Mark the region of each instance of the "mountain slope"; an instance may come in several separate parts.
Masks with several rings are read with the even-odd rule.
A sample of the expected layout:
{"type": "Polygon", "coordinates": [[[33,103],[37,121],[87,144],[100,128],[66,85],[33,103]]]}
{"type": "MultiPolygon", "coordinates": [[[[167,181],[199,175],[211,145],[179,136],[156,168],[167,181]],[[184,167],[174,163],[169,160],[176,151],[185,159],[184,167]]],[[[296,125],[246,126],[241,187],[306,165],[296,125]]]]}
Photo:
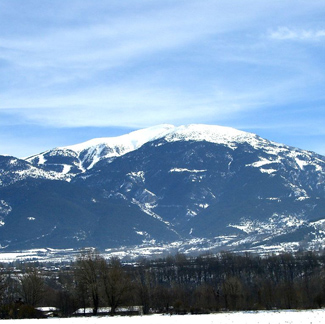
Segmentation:
{"type": "Polygon", "coordinates": [[[81,187],[62,181],[36,180],[25,180],[10,187],[0,189],[1,201],[10,208],[9,212],[2,213],[2,226],[0,226],[1,242],[2,247],[8,246],[15,249],[48,247],[63,248],[69,247],[80,248],[86,246],[95,246],[99,248],[112,247],[127,245],[141,244],[145,240],[149,241],[155,238],[161,241],[179,239],[171,228],[161,221],[152,218],[143,213],[138,207],[121,200],[115,200],[97,199],[96,191],[81,187]]]}
{"type": "Polygon", "coordinates": [[[49,170],[58,171],[59,169],[61,173],[65,174],[69,173],[70,176],[90,169],[98,162],[105,159],[111,160],[115,158],[137,149],[147,142],[165,135],[172,129],[175,128],[171,125],[162,125],[133,132],[129,134],[111,138],[99,138],[90,140],[86,142],[70,146],[53,149],[28,158],[26,160],[36,166],[49,170]]]}
{"type": "Polygon", "coordinates": [[[176,127],[169,125],[161,125],[114,138],[96,139],[73,146],[57,148],[23,160],[0,156],[0,245],[6,248],[43,246],[60,247],[76,247],[93,245],[103,248],[121,245],[125,246],[151,242],[155,244],[177,241],[192,245],[203,240],[211,247],[247,250],[261,246],[288,243],[309,248],[324,244],[325,194],[325,158],[317,154],[269,141],[256,135],[226,127],[207,125],[192,125],[176,127]],[[26,217],[29,221],[33,218],[42,220],[42,226],[35,226],[38,230],[26,225],[26,217]]]}

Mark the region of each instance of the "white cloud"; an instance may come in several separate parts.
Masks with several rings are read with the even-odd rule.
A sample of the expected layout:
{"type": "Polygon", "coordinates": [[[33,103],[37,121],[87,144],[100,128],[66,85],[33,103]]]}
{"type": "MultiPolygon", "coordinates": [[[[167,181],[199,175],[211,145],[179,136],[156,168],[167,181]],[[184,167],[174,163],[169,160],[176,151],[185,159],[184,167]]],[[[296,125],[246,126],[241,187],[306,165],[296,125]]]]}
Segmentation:
{"type": "Polygon", "coordinates": [[[325,39],[325,29],[315,30],[294,29],[286,27],[279,27],[277,30],[270,32],[269,36],[273,39],[280,40],[289,40],[308,41],[317,41],[325,39]]]}
{"type": "MultiPolygon", "coordinates": [[[[117,1],[97,2],[84,0],[81,5],[78,0],[59,4],[59,9],[43,7],[45,19],[41,11],[33,10],[27,5],[20,12],[11,1],[6,1],[13,10],[6,16],[16,18],[15,28],[10,28],[9,19],[0,32],[0,44],[5,50],[0,50],[0,57],[7,62],[7,70],[0,70],[0,84],[11,84],[1,95],[0,109],[30,109],[23,113],[25,117],[36,122],[62,126],[111,125],[125,125],[145,123],[160,123],[171,117],[175,121],[183,119],[207,119],[216,116],[221,119],[260,107],[299,99],[305,92],[301,90],[306,83],[310,87],[323,78],[323,71],[309,58],[278,48],[269,39],[261,41],[259,31],[281,25],[285,20],[293,20],[307,9],[315,12],[323,6],[297,0],[297,9],[290,11],[291,1],[272,2],[251,0],[161,1],[121,2],[117,1]]],[[[323,39],[323,30],[293,29],[281,27],[268,34],[271,39],[323,39]]]]}
{"type": "Polygon", "coordinates": [[[294,79],[290,81],[286,80],[269,86],[255,84],[254,88],[249,84],[234,92],[220,83],[209,89],[195,91],[195,86],[191,92],[181,88],[166,87],[150,85],[148,81],[142,83],[136,81],[108,86],[98,86],[60,95],[47,94],[16,96],[3,97],[0,104],[0,108],[16,113],[24,120],[46,126],[73,127],[96,126],[111,126],[144,127],[151,125],[163,123],[172,123],[177,124],[201,122],[208,123],[214,120],[224,121],[249,111],[258,110],[270,106],[283,103],[290,97],[291,100],[300,100],[296,93],[290,93],[291,89],[298,87],[301,81],[294,79]]]}
{"type": "Polygon", "coordinates": [[[84,93],[76,93],[61,97],[29,98],[27,108],[23,99],[10,100],[11,108],[7,110],[18,114],[25,120],[46,126],[75,127],[90,126],[114,126],[143,127],[148,125],[172,122],[176,124],[196,120],[203,120],[207,121],[213,116],[217,116],[221,119],[232,114],[246,103],[242,102],[240,106],[233,104],[233,99],[225,95],[216,94],[212,97],[207,98],[203,95],[192,95],[168,88],[159,88],[131,85],[120,87],[106,87],[89,89],[84,93]]]}

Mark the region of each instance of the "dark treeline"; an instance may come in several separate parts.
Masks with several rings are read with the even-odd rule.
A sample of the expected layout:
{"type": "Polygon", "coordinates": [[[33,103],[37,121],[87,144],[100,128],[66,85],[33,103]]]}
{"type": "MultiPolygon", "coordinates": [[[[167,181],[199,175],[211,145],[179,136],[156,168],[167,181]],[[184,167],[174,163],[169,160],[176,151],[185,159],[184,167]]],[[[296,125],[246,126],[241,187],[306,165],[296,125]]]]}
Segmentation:
{"type": "Polygon", "coordinates": [[[319,308],[325,306],[325,253],[306,252],[291,254],[272,255],[264,257],[248,254],[242,255],[227,253],[194,257],[188,257],[182,254],[154,260],[143,259],[133,263],[122,264],[118,258],[104,259],[98,252],[82,253],[76,262],[60,267],[44,265],[37,263],[29,264],[23,263],[18,267],[8,265],[1,267],[0,280],[0,318],[40,317],[44,315],[36,307],[43,306],[57,307],[56,316],[71,316],[78,310],[92,309],[92,314],[96,314],[104,307],[108,307],[111,315],[118,313],[120,306],[140,306],[145,314],[153,312],[186,313],[206,313],[227,310],[295,309],[319,308]]]}

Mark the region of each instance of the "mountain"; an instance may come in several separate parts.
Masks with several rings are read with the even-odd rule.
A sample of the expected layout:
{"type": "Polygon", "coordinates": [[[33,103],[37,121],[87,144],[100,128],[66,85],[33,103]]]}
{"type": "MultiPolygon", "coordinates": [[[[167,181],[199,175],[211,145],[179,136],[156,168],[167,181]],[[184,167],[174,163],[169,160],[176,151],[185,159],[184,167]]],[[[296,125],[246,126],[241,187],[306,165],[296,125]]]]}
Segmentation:
{"type": "Polygon", "coordinates": [[[22,160],[12,157],[0,156],[0,243],[3,251],[48,247],[53,248],[78,248],[86,246],[94,246],[103,249],[135,246],[140,249],[145,246],[175,248],[184,251],[223,250],[250,251],[268,251],[288,249],[316,249],[325,245],[325,157],[318,154],[266,140],[256,135],[231,128],[211,125],[194,125],[182,126],[162,125],[133,132],[119,137],[94,139],[74,146],[56,148],[22,160]]]}

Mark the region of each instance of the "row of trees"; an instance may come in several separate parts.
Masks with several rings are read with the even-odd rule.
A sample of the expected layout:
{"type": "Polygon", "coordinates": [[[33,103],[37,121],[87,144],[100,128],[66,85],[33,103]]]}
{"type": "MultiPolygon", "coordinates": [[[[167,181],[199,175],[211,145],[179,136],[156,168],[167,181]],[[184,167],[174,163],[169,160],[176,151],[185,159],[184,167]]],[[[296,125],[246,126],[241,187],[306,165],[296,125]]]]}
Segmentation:
{"type": "Polygon", "coordinates": [[[108,262],[98,254],[93,252],[87,254],[83,254],[78,260],[75,267],[74,277],[75,287],[79,299],[82,303],[82,307],[85,308],[89,305],[90,300],[93,308],[93,313],[95,316],[101,303],[108,305],[111,309],[111,315],[115,314],[117,307],[128,303],[128,299],[134,287],[131,279],[127,272],[123,270],[121,262],[118,258],[111,258],[108,262]]]}
{"type": "Polygon", "coordinates": [[[0,274],[0,318],[13,318],[36,317],[38,316],[37,311],[35,308],[43,299],[43,294],[45,291],[45,284],[43,279],[35,268],[31,268],[27,273],[18,276],[14,275],[10,272],[2,270],[0,274]]]}
{"type": "Polygon", "coordinates": [[[284,254],[265,257],[224,253],[217,255],[207,255],[194,258],[179,254],[156,260],[140,260],[136,263],[122,264],[118,258],[105,259],[97,252],[92,251],[81,254],[77,260],[68,267],[50,271],[36,264],[32,266],[24,264],[21,272],[15,272],[9,268],[3,268],[0,277],[0,318],[31,317],[38,315],[34,312],[36,306],[57,306],[63,316],[70,316],[78,309],[92,308],[94,316],[100,307],[109,306],[111,314],[115,314],[119,306],[142,305],[144,313],[155,312],[196,313],[226,310],[243,310],[285,308],[316,308],[325,306],[325,254],[316,253],[284,254]]]}

